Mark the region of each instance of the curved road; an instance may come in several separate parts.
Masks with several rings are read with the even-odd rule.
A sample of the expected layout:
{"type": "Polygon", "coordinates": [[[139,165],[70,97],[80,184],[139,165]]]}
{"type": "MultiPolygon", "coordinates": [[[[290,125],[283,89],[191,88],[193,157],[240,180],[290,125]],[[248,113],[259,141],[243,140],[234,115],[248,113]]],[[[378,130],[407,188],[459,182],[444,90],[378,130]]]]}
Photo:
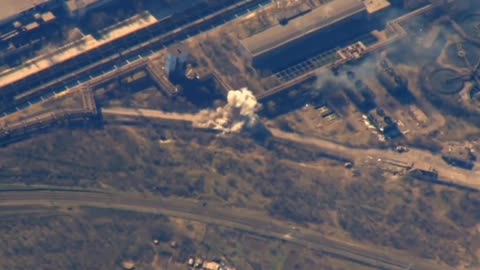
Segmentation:
{"type": "Polygon", "coordinates": [[[321,251],[346,259],[366,265],[374,269],[410,270],[438,270],[449,269],[440,266],[431,261],[422,260],[395,250],[379,249],[357,243],[341,241],[326,237],[319,233],[305,228],[295,228],[285,223],[273,219],[265,213],[243,209],[233,208],[226,208],[219,205],[210,204],[203,204],[197,201],[182,199],[159,198],[144,194],[119,193],[96,191],[88,191],[60,189],[56,190],[40,189],[18,189],[14,190],[0,190],[0,209],[19,206],[74,207],[79,206],[126,210],[139,212],[160,214],[193,220],[232,228],[266,237],[278,239],[321,251]]]}

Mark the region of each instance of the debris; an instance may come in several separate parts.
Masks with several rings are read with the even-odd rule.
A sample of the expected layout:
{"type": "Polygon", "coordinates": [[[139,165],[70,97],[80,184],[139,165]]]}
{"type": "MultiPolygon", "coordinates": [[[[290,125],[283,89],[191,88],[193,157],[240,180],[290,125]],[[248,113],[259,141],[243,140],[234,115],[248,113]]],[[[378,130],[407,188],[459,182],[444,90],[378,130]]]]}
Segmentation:
{"type": "Polygon", "coordinates": [[[127,260],[123,262],[122,265],[123,269],[127,270],[131,270],[135,269],[135,263],[131,260],[127,260]]]}
{"type": "Polygon", "coordinates": [[[398,146],[394,149],[399,153],[409,152],[408,151],[409,149],[407,147],[399,145],[400,146],[398,146]]]}

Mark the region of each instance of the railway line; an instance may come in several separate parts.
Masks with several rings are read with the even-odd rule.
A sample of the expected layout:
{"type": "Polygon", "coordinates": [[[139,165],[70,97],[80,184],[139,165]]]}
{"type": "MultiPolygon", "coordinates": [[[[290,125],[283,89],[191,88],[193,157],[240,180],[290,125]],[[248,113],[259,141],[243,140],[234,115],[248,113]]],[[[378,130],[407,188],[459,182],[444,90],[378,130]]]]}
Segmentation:
{"type": "Polygon", "coordinates": [[[101,77],[112,77],[118,69],[124,68],[148,57],[172,44],[212,29],[263,6],[271,1],[268,0],[244,0],[237,3],[229,1],[222,6],[205,10],[201,9],[187,17],[176,18],[169,16],[160,19],[158,23],[127,36],[68,61],[55,65],[32,76],[24,78],[0,89],[6,96],[9,92],[14,95],[16,105],[3,111],[4,115],[11,113],[39,100],[47,98],[57,93],[74,87],[84,83],[88,83],[93,79],[101,77]]]}
{"type": "Polygon", "coordinates": [[[430,261],[416,258],[402,252],[394,250],[379,249],[358,243],[338,240],[324,236],[317,232],[304,227],[295,229],[287,223],[272,219],[266,213],[244,209],[225,207],[211,203],[206,204],[198,201],[175,198],[160,198],[145,194],[117,193],[105,191],[91,191],[74,189],[70,191],[65,188],[30,188],[23,190],[19,187],[12,190],[0,189],[0,211],[13,207],[38,206],[55,207],[89,207],[115,209],[147,213],[161,214],[198,221],[209,224],[215,224],[266,237],[293,243],[329,254],[361,264],[371,269],[403,270],[409,267],[413,270],[445,270],[449,269],[430,261]]]}

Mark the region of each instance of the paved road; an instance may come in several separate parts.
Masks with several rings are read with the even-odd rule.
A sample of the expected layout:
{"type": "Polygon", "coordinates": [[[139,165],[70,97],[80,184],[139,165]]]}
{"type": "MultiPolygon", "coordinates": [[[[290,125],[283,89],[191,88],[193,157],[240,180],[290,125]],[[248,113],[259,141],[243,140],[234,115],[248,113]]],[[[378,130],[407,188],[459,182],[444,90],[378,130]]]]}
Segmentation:
{"type": "MultiPolygon", "coordinates": [[[[466,170],[451,166],[444,162],[441,156],[433,154],[429,152],[417,149],[412,149],[405,153],[399,153],[391,150],[375,149],[362,149],[345,146],[332,141],[293,133],[289,133],[273,128],[269,128],[273,136],[280,139],[297,143],[315,146],[325,153],[344,158],[353,161],[358,164],[362,164],[369,159],[375,162],[382,162],[382,160],[390,160],[408,164],[414,163],[419,167],[432,167],[436,169],[439,175],[439,179],[445,182],[477,190],[480,190],[480,162],[477,161],[473,170],[466,170]]],[[[149,118],[171,121],[187,121],[192,122],[196,115],[187,114],[166,113],[158,110],[138,109],[122,108],[106,108],[101,110],[104,115],[112,115],[149,118]]]]}
{"type": "Polygon", "coordinates": [[[294,228],[290,225],[273,219],[264,213],[243,209],[227,208],[209,203],[205,205],[200,202],[191,200],[160,198],[142,194],[99,192],[56,190],[34,189],[24,190],[19,189],[12,191],[0,190],[0,210],[11,207],[28,206],[60,206],[64,207],[79,206],[126,210],[139,212],[160,214],[194,220],[210,224],[215,224],[236,229],[255,234],[297,244],[367,265],[374,269],[404,270],[411,266],[411,270],[437,270],[450,269],[438,265],[433,262],[414,258],[400,251],[375,248],[357,243],[341,241],[326,237],[319,233],[305,228],[294,228]]]}
{"type": "Polygon", "coordinates": [[[157,110],[145,109],[134,109],[118,107],[113,107],[109,108],[102,108],[102,115],[108,115],[134,117],[141,117],[152,118],[175,121],[183,121],[190,122],[194,119],[194,115],[190,114],[170,113],[157,110]]]}

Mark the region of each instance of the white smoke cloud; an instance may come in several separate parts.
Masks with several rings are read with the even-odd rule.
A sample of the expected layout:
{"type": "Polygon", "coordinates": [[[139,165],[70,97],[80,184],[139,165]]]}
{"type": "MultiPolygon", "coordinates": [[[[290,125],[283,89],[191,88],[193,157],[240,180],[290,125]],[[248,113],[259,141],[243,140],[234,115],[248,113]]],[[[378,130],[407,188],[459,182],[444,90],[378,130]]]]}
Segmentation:
{"type": "Polygon", "coordinates": [[[241,132],[244,128],[253,127],[260,122],[257,113],[261,108],[261,106],[251,91],[246,88],[241,88],[243,89],[229,91],[227,95],[227,104],[214,110],[203,110],[193,117],[193,126],[199,128],[205,128],[219,130],[226,132],[241,132]]]}

